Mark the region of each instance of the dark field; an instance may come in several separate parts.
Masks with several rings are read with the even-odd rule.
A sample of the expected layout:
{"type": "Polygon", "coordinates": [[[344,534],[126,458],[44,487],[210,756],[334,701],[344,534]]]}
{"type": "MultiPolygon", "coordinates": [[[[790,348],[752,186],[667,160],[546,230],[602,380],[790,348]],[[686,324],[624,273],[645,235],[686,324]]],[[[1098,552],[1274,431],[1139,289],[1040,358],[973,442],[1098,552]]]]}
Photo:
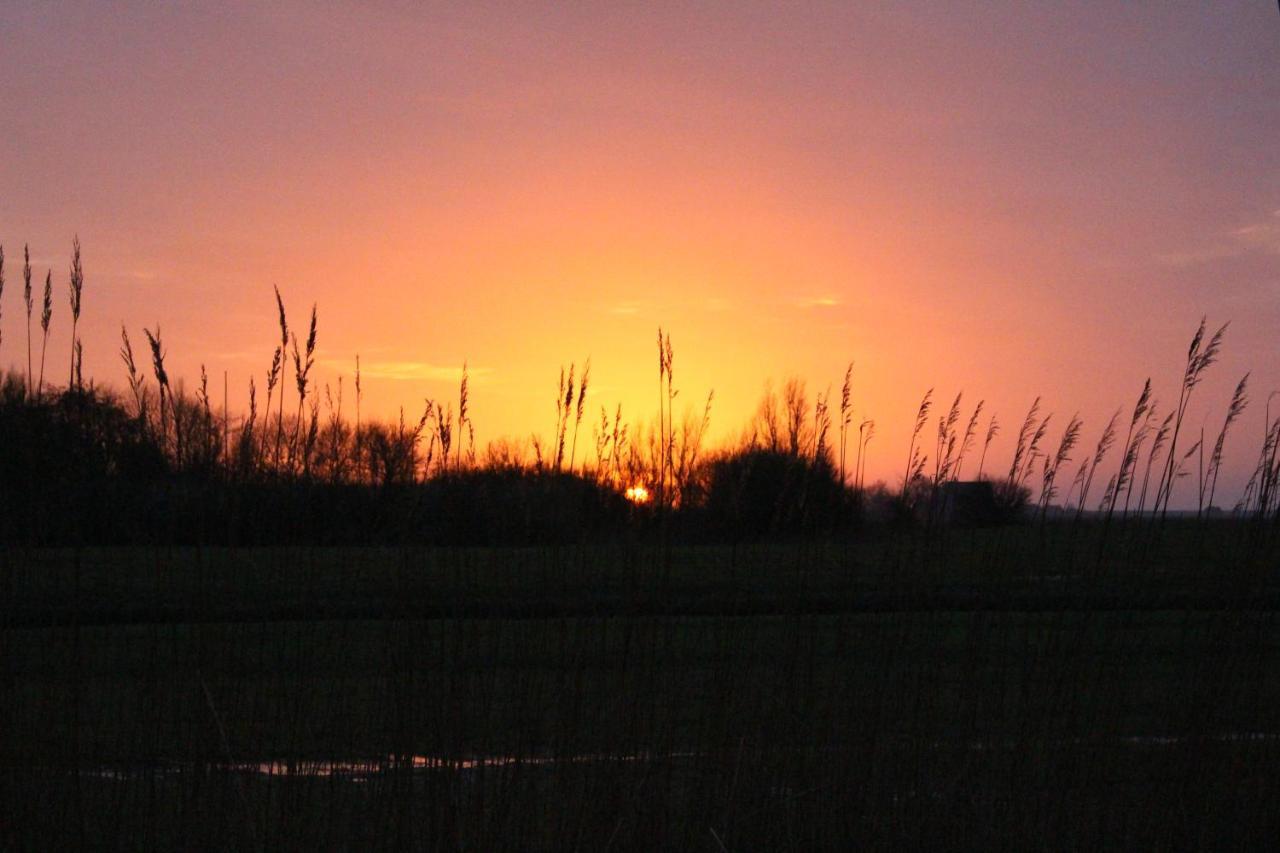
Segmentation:
{"type": "Polygon", "coordinates": [[[38,849],[74,845],[123,849],[290,848],[808,850],[889,847],[1008,849],[1264,847],[1280,828],[1280,637],[1273,547],[1244,523],[1170,523],[1164,530],[1059,526],[884,535],[856,544],[672,548],[637,546],[524,549],[5,550],[1,743],[4,847],[38,849]]]}

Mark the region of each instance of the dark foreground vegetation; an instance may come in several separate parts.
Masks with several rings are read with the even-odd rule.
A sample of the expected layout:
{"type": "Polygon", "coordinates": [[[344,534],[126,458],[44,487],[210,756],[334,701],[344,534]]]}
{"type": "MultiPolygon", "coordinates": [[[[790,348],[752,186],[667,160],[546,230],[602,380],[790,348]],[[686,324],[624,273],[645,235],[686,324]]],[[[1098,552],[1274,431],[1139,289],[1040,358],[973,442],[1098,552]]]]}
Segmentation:
{"type": "MultiPolygon", "coordinates": [[[[45,377],[45,343],[52,315],[50,274],[27,371],[5,377],[0,401],[0,849],[156,849],[707,850],[1265,848],[1280,829],[1280,586],[1277,582],[1280,420],[1268,414],[1251,481],[1230,512],[1218,511],[1216,489],[1230,430],[1248,403],[1242,379],[1214,435],[1187,436],[1192,395],[1216,357],[1224,331],[1194,333],[1173,402],[1160,409],[1147,381],[1131,411],[1117,412],[1085,454],[1079,418],[1058,425],[1036,399],[1013,437],[1008,473],[990,468],[1000,423],[979,404],[963,411],[961,394],[935,418],[929,391],[917,411],[900,483],[867,486],[865,474],[875,423],[853,415],[851,367],[837,403],[793,380],[767,393],[737,442],[704,448],[712,401],[678,418],[672,341],[658,334],[659,413],[653,424],[626,424],[619,409],[586,418],[590,368],[560,372],[552,437],[475,445],[465,367],[455,401],[429,401],[419,419],[364,420],[357,366],[353,418],[344,414],[342,386],[315,388],[316,314],[299,340],[277,295],[280,330],[260,396],[251,382],[249,411],[237,416],[212,401],[206,376],[193,394],[169,379],[159,329],[145,332],[149,359],[138,359],[123,332],[124,394],[83,380],[77,332],[84,278],[77,245],[71,266],[71,356],[65,384],[45,377]]],[[[35,303],[28,263],[23,269],[29,331],[35,303]]]]}
{"type": "Polygon", "coordinates": [[[793,850],[918,847],[964,849],[1264,848],[1279,829],[1273,804],[1280,791],[1280,601],[1272,540],[1240,522],[1172,522],[1157,533],[1132,525],[1104,532],[1099,525],[889,532],[870,541],[668,548],[633,544],[523,548],[186,548],[6,549],[0,706],[0,846],[21,850],[80,846],[117,849],[793,850]]]}

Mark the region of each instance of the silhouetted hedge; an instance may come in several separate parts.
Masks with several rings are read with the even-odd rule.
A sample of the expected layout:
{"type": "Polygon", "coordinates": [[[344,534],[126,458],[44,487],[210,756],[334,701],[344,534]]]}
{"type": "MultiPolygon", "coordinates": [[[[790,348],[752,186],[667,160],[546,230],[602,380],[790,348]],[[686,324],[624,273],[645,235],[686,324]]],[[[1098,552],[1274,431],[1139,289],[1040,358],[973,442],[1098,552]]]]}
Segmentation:
{"type": "Polygon", "coordinates": [[[310,477],[245,476],[211,461],[176,468],[171,458],[115,399],[92,389],[47,395],[37,401],[10,387],[0,398],[0,540],[9,544],[54,545],[206,544],[210,545],[361,544],[524,545],[665,535],[690,542],[777,538],[849,531],[856,517],[855,500],[826,461],[775,451],[754,449],[722,454],[703,464],[680,507],[659,511],[650,505],[634,506],[615,490],[581,475],[518,467],[460,469],[413,482],[332,482],[310,477]]]}
{"type": "Polygon", "coordinates": [[[854,493],[842,485],[832,465],[823,457],[815,458],[761,448],[751,448],[716,456],[708,463],[702,492],[684,511],[686,525],[701,528],[702,534],[718,539],[751,540],[844,532],[851,530],[858,516],[854,493]]]}

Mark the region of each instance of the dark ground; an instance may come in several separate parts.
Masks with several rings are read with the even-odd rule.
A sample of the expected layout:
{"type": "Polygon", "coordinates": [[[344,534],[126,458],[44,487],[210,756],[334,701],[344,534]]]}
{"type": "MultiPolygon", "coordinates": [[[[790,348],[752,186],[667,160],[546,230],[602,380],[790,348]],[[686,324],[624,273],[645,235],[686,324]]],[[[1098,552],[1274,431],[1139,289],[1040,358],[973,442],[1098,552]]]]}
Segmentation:
{"type": "Polygon", "coordinates": [[[0,844],[15,849],[586,849],[793,850],[920,847],[961,849],[1264,848],[1280,829],[1280,637],[1274,548],[1241,523],[1110,530],[1104,546],[1096,529],[1061,526],[888,534],[859,543],[690,548],[606,546],[523,549],[230,549],[5,550],[0,750],[0,844]]]}

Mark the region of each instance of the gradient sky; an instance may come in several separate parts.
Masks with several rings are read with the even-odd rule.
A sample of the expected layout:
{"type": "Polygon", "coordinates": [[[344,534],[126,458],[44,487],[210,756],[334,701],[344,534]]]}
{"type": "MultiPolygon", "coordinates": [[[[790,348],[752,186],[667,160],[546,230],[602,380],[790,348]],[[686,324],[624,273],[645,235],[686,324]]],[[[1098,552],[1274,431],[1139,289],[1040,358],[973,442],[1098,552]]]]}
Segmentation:
{"type": "Polygon", "coordinates": [[[235,408],[252,371],[262,383],[276,335],[272,285],[279,284],[297,326],[318,302],[320,382],[365,364],[366,411],[386,415],[450,393],[464,358],[474,367],[473,411],[479,439],[551,431],[558,365],[593,358],[594,401],[652,417],[655,327],[671,330],[680,398],[693,404],[715,388],[714,435],[737,434],[769,376],[803,375],[813,389],[838,388],[846,361],[855,360],[855,414],[878,420],[870,476],[900,479],[911,420],[923,391],[985,399],[1006,427],[992,455],[1007,461],[1018,422],[1037,393],[1060,422],[1079,409],[1090,445],[1112,410],[1131,403],[1148,375],[1161,402],[1173,399],[1187,340],[1201,316],[1232,323],[1224,356],[1201,388],[1188,423],[1215,433],[1235,380],[1251,368],[1253,406],[1230,444],[1221,490],[1237,494],[1262,432],[1263,402],[1280,378],[1280,16],[1274,3],[904,4],[664,4],[30,3],[0,3],[0,238],[8,257],[0,365],[25,364],[19,250],[30,241],[39,275],[52,266],[57,287],[49,373],[64,376],[68,329],[65,289],[72,234],[85,245],[85,371],[99,381],[123,385],[117,334],[161,323],[174,374],[230,373],[235,408]]]}

